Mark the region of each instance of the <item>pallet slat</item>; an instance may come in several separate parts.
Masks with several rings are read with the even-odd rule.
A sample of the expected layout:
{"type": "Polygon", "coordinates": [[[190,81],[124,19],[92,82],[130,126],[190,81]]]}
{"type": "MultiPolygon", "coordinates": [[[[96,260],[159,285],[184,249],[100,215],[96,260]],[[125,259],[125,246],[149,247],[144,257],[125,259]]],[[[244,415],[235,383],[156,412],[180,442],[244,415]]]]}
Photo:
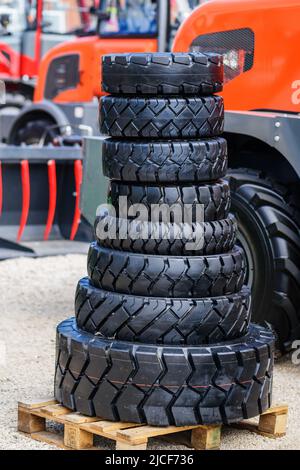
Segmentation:
{"type": "MultiPolygon", "coordinates": [[[[44,402],[40,400],[18,403],[18,430],[33,439],[65,449],[90,450],[98,449],[92,445],[94,434],[116,441],[116,450],[139,450],[146,449],[149,438],[169,435],[168,441],[170,442],[172,433],[177,437],[181,435],[187,435],[190,430],[190,446],[197,450],[215,449],[220,448],[222,426],[218,425],[203,426],[205,425],[157,427],[134,423],[118,422],[112,422],[94,417],[85,416],[66,408],[52,399],[46,399],[44,402]],[[46,430],[46,420],[56,422],[64,425],[64,431],[63,435],[46,430]]],[[[286,432],[288,408],[286,404],[269,409],[259,417],[259,424],[245,421],[231,425],[239,429],[245,429],[272,438],[282,437],[286,432]]]]}
{"type": "Polygon", "coordinates": [[[186,426],[180,427],[172,426],[164,427],[144,426],[117,432],[117,437],[133,445],[141,444],[145,442],[150,438],[168,434],[176,433],[180,431],[184,431],[192,429],[199,427],[199,424],[194,426],[186,426]]]}
{"type": "Polygon", "coordinates": [[[45,416],[49,416],[49,418],[53,418],[58,416],[65,415],[70,413],[70,410],[66,408],[61,405],[56,403],[56,404],[44,406],[40,408],[39,409],[40,412],[45,413],[45,416]]]}
{"type": "Polygon", "coordinates": [[[49,397],[45,397],[42,401],[42,399],[38,400],[29,400],[25,402],[18,401],[18,408],[22,408],[26,409],[31,410],[38,408],[45,407],[49,405],[53,405],[58,403],[57,402],[55,399],[49,397]]]}
{"type": "Polygon", "coordinates": [[[143,425],[138,424],[134,423],[130,423],[103,421],[96,421],[95,419],[96,422],[89,424],[85,426],[81,426],[81,429],[85,429],[85,430],[93,433],[96,434],[103,435],[100,433],[106,433],[114,431],[118,431],[124,429],[136,427],[142,427],[143,425]]]}
{"type": "Polygon", "coordinates": [[[75,413],[69,413],[69,414],[65,416],[65,421],[69,423],[78,424],[91,423],[99,421],[99,418],[94,417],[90,417],[82,415],[79,413],[73,412],[75,413]]]}
{"type": "Polygon", "coordinates": [[[273,415],[280,415],[284,414],[287,415],[288,413],[288,405],[284,404],[286,405],[277,406],[274,406],[267,410],[263,413],[260,416],[260,417],[272,414],[273,415]]]}

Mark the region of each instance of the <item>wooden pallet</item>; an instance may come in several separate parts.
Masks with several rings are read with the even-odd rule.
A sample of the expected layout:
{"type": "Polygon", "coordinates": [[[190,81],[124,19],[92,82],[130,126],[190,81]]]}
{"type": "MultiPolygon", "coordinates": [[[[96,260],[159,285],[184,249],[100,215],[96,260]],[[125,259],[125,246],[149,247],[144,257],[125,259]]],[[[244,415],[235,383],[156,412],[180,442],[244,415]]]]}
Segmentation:
{"type": "MultiPolygon", "coordinates": [[[[190,446],[197,450],[220,449],[221,431],[222,426],[207,426],[201,425],[177,427],[173,426],[165,427],[158,427],[122,422],[113,422],[96,418],[84,416],[79,413],[73,412],[58,403],[53,399],[43,401],[23,402],[18,402],[18,430],[24,433],[33,439],[67,449],[89,449],[94,450],[99,449],[93,446],[93,439],[94,435],[105,437],[116,442],[116,450],[146,450],[148,438],[163,436],[170,434],[176,434],[191,430],[190,446]],[[46,420],[65,425],[63,435],[46,430],[46,420]]],[[[275,438],[285,436],[286,430],[288,407],[284,405],[271,408],[260,416],[258,424],[245,421],[234,425],[240,429],[246,429],[268,437],[275,438]]],[[[169,443],[172,436],[169,436],[169,443]]]]}

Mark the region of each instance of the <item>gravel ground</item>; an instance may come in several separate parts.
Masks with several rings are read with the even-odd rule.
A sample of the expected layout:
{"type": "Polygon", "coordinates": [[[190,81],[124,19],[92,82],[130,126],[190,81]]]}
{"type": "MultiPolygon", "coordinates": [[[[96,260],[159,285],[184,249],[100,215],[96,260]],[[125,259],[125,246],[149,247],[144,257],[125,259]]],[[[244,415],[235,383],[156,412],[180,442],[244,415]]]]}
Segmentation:
{"type": "MultiPolygon", "coordinates": [[[[77,280],[86,273],[86,256],[80,255],[63,256],[35,259],[22,258],[0,262],[0,281],[1,285],[0,300],[1,309],[0,324],[1,337],[0,342],[0,449],[52,449],[55,448],[24,437],[16,431],[17,401],[50,396],[53,388],[55,337],[55,327],[57,323],[73,314],[73,300],[77,280]]],[[[269,439],[252,433],[225,428],[222,435],[222,449],[300,449],[300,433],[299,429],[300,415],[300,400],[299,396],[300,384],[300,366],[292,365],[290,357],[285,357],[276,363],[274,378],[274,404],[288,403],[289,407],[288,434],[280,439],[269,439]]],[[[187,449],[180,445],[171,445],[161,440],[150,440],[150,449],[187,449]]],[[[96,443],[102,448],[111,448],[112,444],[100,438],[96,443]]]]}

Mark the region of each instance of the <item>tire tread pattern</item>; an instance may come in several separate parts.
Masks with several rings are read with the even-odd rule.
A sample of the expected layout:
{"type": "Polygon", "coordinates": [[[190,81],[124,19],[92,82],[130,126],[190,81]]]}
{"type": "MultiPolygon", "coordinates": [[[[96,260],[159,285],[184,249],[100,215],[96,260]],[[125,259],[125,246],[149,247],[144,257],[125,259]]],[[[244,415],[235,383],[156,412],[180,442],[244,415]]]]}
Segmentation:
{"type": "Polygon", "coordinates": [[[75,314],[78,327],[92,334],[96,334],[104,338],[125,341],[155,344],[186,344],[199,345],[215,343],[237,338],[246,334],[250,319],[250,292],[246,287],[239,293],[222,297],[195,299],[186,299],[157,298],[133,296],[105,291],[94,287],[86,277],[78,282],[75,298],[75,314]]]}
{"type": "Polygon", "coordinates": [[[223,73],[223,61],[221,55],[214,53],[201,53],[185,53],[119,54],[102,56],[102,87],[103,91],[113,94],[156,95],[183,95],[187,94],[200,95],[207,95],[222,91],[223,73]]]}
{"type": "Polygon", "coordinates": [[[187,224],[187,228],[193,232],[185,232],[185,225],[180,226],[175,224],[153,223],[146,221],[139,222],[115,218],[107,215],[104,217],[96,217],[94,228],[97,241],[102,246],[116,250],[140,253],[171,255],[206,255],[226,253],[232,249],[236,241],[237,233],[237,224],[234,218],[230,216],[226,219],[208,222],[196,223],[191,225],[187,224]],[[124,221],[128,228],[127,238],[122,238],[122,228],[124,221]],[[147,238],[134,238],[140,231],[147,234],[147,238]],[[104,225],[109,229],[105,238],[103,236],[102,229],[104,225]],[[189,238],[180,235],[185,233],[191,234],[189,238]],[[99,230],[99,221],[101,224],[101,230],[99,230]],[[112,236],[108,235],[112,229],[112,236]]]}
{"type": "Polygon", "coordinates": [[[192,207],[193,221],[199,220],[199,213],[196,212],[201,209],[199,205],[203,205],[203,219],[205,222],[215,220],[226,219],[229,213],[231,202],[229,186],[226,180],[221,180],[217,182],[204,185],[171,186],[135,185],[122,183],[115,181],[111,181],[109,195],[109,201],[116,210],[116,214],[119,215],[119,210],[120,196],[126,197],[128,208],[136,204],[142,204],[147,210],[149,220],[155,221],[151,213],[151,209],[153,209],[153,205],[168,205],[166,206],[178,205],[184,215],[184,208],[192,207]]]}
{"type": "Polygon", "coordinates": [[[161,297],[205,297],[225,295],[239,292],[244,282],[245,274],[245,262],[242,251],[236,246],[231,252],[219,255],[201,256],[191,256],[171,257],[160,255],[139,254],[107,249],[94,242],[90,245],[87,264],[88,274],[94,286],[110,291],[138,295],[145,295],[161,297]]]}
{"type": "Polygon", "coordinates": [[[257,306],[254,313],[255,321],[268,321],[274,328],[278,336],[278,346],[284,351],[290,350],[293,340],[300,337],[300,314],[299,309],[300,293],[300,224],[299,189],[281,184],[266,176],[264,172],[243,168],[229,170],[228,179],[234,197],[233,211],[238,214],[235,208],[235,200],[242,201],[260,220],[260,231],[263,226],[265,237],[270,244],[273,255],[271,261],[272,270],[271,277],[271,295],[268,299],[266,304],[262,304],[260,294],[254,300],[254,304],[257,306]]]}
{"type": "Polygon", "coordinates": [[[148,138],[152,139],[165,138],[193,138],[218,136],[223,132],[224,120],[224,107],[222,97],[213,95],[214,96],[191,98],[163,98],[161,97],[153,98],[105,96],[100,99],[100,130],[102,134],[113,137],[148,138]]]}
{"type": "Polygon", "coordinates": [[[145,423],[158,426],[204,424],[227,424],[256,416],[271,406],[272,376],[274,349],[274,338],[270,331],[258,326],[251,326],[248,335],[232,342],[202,347],[160,346],[105,340],[76,329],[74,319],[63,321],[57,328],[57,359],[55,383],[55,398],[65,406],[89,416],[95,416],[114,421],[145,423]]]}
{"type": "Polygon", "coordinates": [[[111,139],[106,139],[103,144],[102,154],[104,175],[111,179],[127,182],[158,183],[175,183],[213,181],[217,180],[225,176],[227,169],[227,144],[225,139],[218,137],[199,141],[148,142],[138,141],[134,142],[128,141],[119,141],[111,139]]]}

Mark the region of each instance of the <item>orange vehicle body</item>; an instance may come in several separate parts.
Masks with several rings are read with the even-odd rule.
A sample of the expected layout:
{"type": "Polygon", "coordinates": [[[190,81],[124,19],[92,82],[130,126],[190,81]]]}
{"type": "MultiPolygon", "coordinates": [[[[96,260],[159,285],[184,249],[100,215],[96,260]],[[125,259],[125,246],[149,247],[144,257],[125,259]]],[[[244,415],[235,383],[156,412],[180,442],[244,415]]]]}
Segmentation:
{"type": "Polygon", "coordinates": [[[223,94],[226,110],[267,110],[284,111],[294,113],[300,113],[300,62],[297,58],[300,41],[300,0],[216,0],[197,7],[181,26],[176,35],[172,51],[179,52],[193,50],[193,43],[197,37],[222,32],[239,30],[244,28],[251,29],[254,34],[254,49],[253,64],[251,68],[225,83],[223,94]]]}
{"type": "Polygon", "coordinates": [[[37,61],[25,55],[21,55],[16,51],[4,43],[0,43],[0,76],[2,80],[20,80],[20,75],[25,75],[24,70],[29,78],[33,77],[37,75],[38,65],[37,61]],[[9,57],[9,59],[6,58],[9,57]]]}
{"type": "Polygon", "coordinates": [[[34,98],[35,103],[45,98],[44,94],[49,66],[53,59],[74,53],[79,54],[79,68],[80,80],[78,85],[74,88],[62,91],[55,96],[52,101],[56,103],[81,102],[89,102],[96,96],[101,96],[101,59],[102,55],[111,53],[136,52],[156,52],[158,47],[156,38],[125,39],[117,38],[99,38],[99,36],[92,36],[84,38],[80,38],[76,40],[76,49],[74,49],[74,42],[67,43],[54,47],[46,55],[41,63],[37,85],[35,89],[34,98]]]}
{"type": "MultiPolygon", "coordinates": [[[[5,123],[1,137],[2,141],[12,145],[29,144],[33,142],[41,142],[41,138],[45,133],[44,129],[50,129],[47,138],[52,139],[54,134],[64,135],[71,128],[76,133],[91,133],[95,135],[99,133],[97,121],[98,109],[97,98],[103,94],[101,87],[101,59],[103,55],[115,53],[146,52],[154,52],[168,50],[179,24],[200,0],[191,0],[181,3],[170,0],[158,0],[154,2],[147,0],[147,4],[151,6],[145,18],[149,19],[149,28],[146,32],[134,31],[126,28],[126,14],[130,15],[129,7],[119,4],[119,9],[126,7],[120,21],[118,14],[112,25],[110,20],[105,19],[107,4],[103,2],[98,3],[101,7],[96,15],[98,19],[95,33],[67,41],[52,48],[45,54],[39,66],[39,71],[32,102],[21,110],[15,119],[11,120],[5,116],[5,123]]],[[[131,4],[142,5],[140,0],[131,4]]]]}

